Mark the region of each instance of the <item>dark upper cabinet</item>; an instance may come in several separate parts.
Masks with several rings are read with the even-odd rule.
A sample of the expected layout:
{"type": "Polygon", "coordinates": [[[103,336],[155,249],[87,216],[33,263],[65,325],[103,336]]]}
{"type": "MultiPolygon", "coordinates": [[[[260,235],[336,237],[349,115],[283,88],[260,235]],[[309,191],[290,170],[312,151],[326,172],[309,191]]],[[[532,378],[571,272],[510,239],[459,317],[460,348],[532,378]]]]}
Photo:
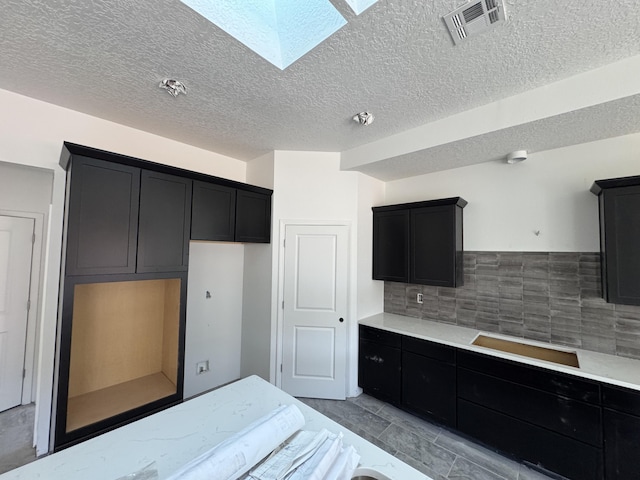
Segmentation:
{"type": "Polygon", "coordinates": [[[271,219],[271,195],[238,189],[236,196],[235,242],[270,243],[271,219]]]}
{"type": "Polygon", "coordinates": [[[619,304],[640,305],[640,242],[640,176],[596,181],[590,190],[599,197],[600,236],[601,256],[601,268],[603,295],[607,302],[619,304]]]}
{"type": "Polygon", "coordinates": [[[188,256],[192,187],[192,181],[185,178],[152,171],[143,170],[141,176],[137,271],[141,273],[159,272],[186,271],[188,266],[188,256]]]}
{"type": "Polygon", "coordinates": [[[232,242],[235,238],[236,194],[237,189],[199,181],[194,181],[193,187],[192,208],[191,239],[195,240],[226,241],[232,242]]]}
{"type": "Polygon", "coordinates": [[[411,249],[409,275],[409,283],[454,287],[463,285],[464,281],[463,271],[462,218],[462,209],[457,202],[449,205],[433,206],[411,209],[410,245],[411,249]]]}
{"type": "Polygon", "coordinates": [[[270,243],[271,215],[271,195],[263,193],[232,188],[209,183],[196,181],[194,185],[192,211],[191,239],[196,240],[223,241],[231,241],[251,243],[270,243]]]}
{"type": "Polygon", "coordinates": [[[452,287],[462,286],[464,282],[463,267],[463,223],[462,210],[467,202],[460,197],[379,207],[373,207],[373,279],[452,287]]]}
{"type": "Polygon", "coordinates": [[[68,201],[66,275],[84,275],[134,273],[136,268],[137,230],[140,181],[140,169],[86,157],[79,156],[74,158],[71,171],[68,201]]]}
{"type": "Polygon", "coordinates": [[[409,227],[409,210],[376,211],[374,207],[373,220],[373,279],[408,283],[409,227]]]}

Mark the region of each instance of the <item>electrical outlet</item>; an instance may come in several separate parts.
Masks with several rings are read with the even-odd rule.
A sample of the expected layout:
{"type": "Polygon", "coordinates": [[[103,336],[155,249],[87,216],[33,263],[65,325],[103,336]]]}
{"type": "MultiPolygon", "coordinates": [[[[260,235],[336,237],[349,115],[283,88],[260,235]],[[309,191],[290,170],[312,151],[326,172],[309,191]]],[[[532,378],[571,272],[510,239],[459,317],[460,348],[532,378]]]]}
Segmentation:
{"type": "Polygon", "coordinates": [[[423,302],[423,294],[421,293],[417,293],[417,297],[416,300],[418,304],[422,304],[423,302]]]}
{"type": "Polygon", "coordinates": [[[206,361],[198,362],[196,365],[196,374],[199,375],[205,373],[209,371],[209,362],[207,359],[206,361]]]}

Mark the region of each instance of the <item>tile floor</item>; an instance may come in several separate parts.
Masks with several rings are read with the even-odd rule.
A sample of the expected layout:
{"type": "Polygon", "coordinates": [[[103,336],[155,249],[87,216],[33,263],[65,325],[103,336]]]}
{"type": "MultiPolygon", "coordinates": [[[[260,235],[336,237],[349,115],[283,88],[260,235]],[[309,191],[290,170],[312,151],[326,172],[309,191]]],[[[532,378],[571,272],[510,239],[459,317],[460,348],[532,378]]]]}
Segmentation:
{"type": "Polygon", "coordinates": [[[35,460],[35,448],[33,448],[33,433],[35,409],[34,404],[30,404],[13,408],[0,413],[0,474],[35,460]]]}
{"type": "Polygon", "coordinates": [[[303,402],[408,464],[436,480],[543,480],[551,478],[478,445],[443,428],[420,419],[367,395],[363,395],[343,401],[310,399],[300,398],[303,402]]]}

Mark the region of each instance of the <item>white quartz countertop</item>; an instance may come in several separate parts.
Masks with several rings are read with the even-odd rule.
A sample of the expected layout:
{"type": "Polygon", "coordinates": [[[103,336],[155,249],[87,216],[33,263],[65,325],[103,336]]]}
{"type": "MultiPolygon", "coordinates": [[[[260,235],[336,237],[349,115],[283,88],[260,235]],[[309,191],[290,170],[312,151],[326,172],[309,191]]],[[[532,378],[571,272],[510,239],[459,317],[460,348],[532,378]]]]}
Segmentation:
{"type": "Polygon", "coordinates": [[[361,456],[360,464],[378,471],[393,480],[432,480],[426,476],[367,441],[258,377],[252,376],[236,382],[125,426],[104,434],[1,475],[0,480],[113,480],[138,471],[150,464],[158,471],[158,480],[166,479],[180,467],[281,405],[295,404],[305,417],[304,430],[318,431],[324,428],[334,433],[343,432],[345,443],[353,445],[361,456]]]}
{"type": "Polygon", "coordinates": [[[389,313],[382,313],[359,320],[360,324],[456,347],[485,354],[516,361],[603,382],[633,389],[640,390],[640,360],[633,359],[573,348],[560,346],[513,337],[452,325],[389,313]],[[499,351],[484,347],[470,345],[479,333],[494,337],[507,339],[523,343],[566,351],[577,352],[579,368],[567,366],[514,354],[499,351]]]}

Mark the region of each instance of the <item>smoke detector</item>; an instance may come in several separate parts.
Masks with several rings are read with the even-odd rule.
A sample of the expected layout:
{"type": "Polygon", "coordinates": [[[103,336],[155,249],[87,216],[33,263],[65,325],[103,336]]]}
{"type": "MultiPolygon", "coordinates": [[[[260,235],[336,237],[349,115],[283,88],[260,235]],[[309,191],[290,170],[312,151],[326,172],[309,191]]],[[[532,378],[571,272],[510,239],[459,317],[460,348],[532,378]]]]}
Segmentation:
{"type": "Polygon", "coordinates": [[[444,16],[443,18],[454,42],[457,45],[465,41],[470,37],[475,35],[492,27],[497,24],[504,22],[506,18],[503,0],[475,0],[463,6],[444,16]]]}
{"type": "Polygon", "coordinates": [[[514,164],[519,163],[527,159],[528,157],[527,150],[517,150],[519,151],[510,152],[506,157],[506,162],[509,164],[514,164]]]}

